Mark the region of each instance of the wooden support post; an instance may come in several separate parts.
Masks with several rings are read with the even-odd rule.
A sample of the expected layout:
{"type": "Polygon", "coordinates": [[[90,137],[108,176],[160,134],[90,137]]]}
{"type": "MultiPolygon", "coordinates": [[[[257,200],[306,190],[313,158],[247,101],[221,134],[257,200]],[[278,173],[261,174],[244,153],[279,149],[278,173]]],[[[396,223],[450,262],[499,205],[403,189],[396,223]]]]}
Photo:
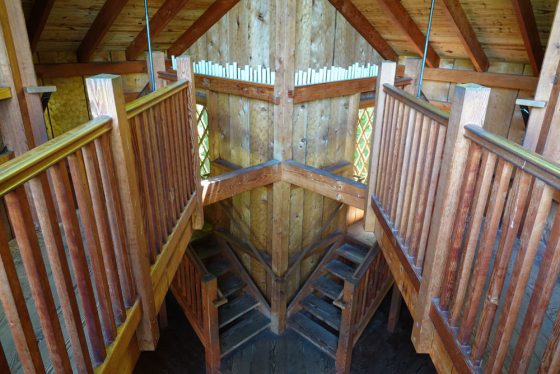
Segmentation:
{"type": "Polygon", "coordinates": [[[103,115],[111,116],[113,121],[113,129],[111,133],[111,145],[123,211],[128,246],[136,286],[142,302],[142,319],[137,336],[140,350],[155,350],[159,336],[150,269],[149,257],[145,230],[140,203],[139,182],[133,155],[131,130],[127,117],[121,77],[113,75],[99,75],[87,79],[86,83],[92,117],[103,115]]]}
{"type": "Polygon", "coordinates": [[[340,332],[338,340],[336,355],[336,374],[342,374],[349,373],[350,369],[354,336],[355,313],[353,306],[356,284],[345,280],[342,297],[343,303],[345,307],[342,311],[341,316],[340,332]]]}
{"type": "Polygon", "coordinates": [[[456,86],[452,104],[454,109],[449,120],[442,159],[440,178],[436,194],[438,198],[435,204],[430,234],[428,240],[423,276],[415,309],[418,317],[414,324],[412,340],[418,353],[427,353],[431,346],[433,327],[429,318],[429,313],[432,300],[440,288],[445,264],[453,227],[449,223],[454,221],[458,207],[460,195],[456,192],[460,190],[469,154],[469,141],[464,136],[466,124],[483,127],[491,89],[477,85],[467,84],[456,86]]]}
{"type": "MultiPolygon", "coordinates": [[[[276,80],[274,90],[278,104],[274,108],[274,147],[273,154],[275,159],[281,161],[292,159],[292,129],[293,101],[287,93],[294,90],[295,51],[293,47],[295,43],[296,23],[296,0],[275,0],[276,35],[275,60],[276,80]]],[[[276,276],[282,276],[288,269],[289,228],[290,212],[290,184],[282,181],[273,184],[272,191],[272,268],[276,276]]],[[[286,326],[287,306],[286,283],[275,277],[272,281],[271,314],[271,321],[272,331],[277,334],[283,333],[286,326]]]]}
{"type": "Polygon", "coordinates": [[[416,96],[417,93],[422,66],[422,60],[417,58],[409,58],[405,60],[405,65],[404,76],[412,79],[409,85],[405,86],[404,91],[405,91],[416,96]]]}
{"type": "Polygon", "coordinates": [[[160,331],[168,328],[168,318],[167,311],[166,300],[164,299],[160,307],[160,309],[158,313],[158,322],[160,330],[160,331]]]}
{"type": "Polygon", "coordinates": [[[375,120],[373,133],[369,143],[372,147],[370,158],[368,175],[369,177],[366,200],[366,204],[364,208],[364,230],[371,232],[374,230],[375,222],[375,215],[371,206],[372,197],[377,179],[377,170],[379,161],[378,157],[380,152],[381,138],[381,134],[386,95],[383,89],[383,84],[389,84],[393,85],[395,81],[397,63],[386,61],[381,63],[378,76],[376,90],[375,120]]]}
{"type": "MultiPolygon", "coordinates": [[[[152,59],[154,72],[155,82],[155,88],[152,90],[156,90],[166,86],[168,81],[163,79],[158,76],[158,72],[166,72],[165,59],[165,53],[160,51],[153,51],[152,54],[152,59]]],[[[148,53],[146,53],[146,70],[149,76],[150,72],[150,68],[149,57],[148,53]]],[[[149,83],[151,89],[151,81],[147,82],[149,83]]]]}
{"type": "Polygon", "coordinates": [[[218,308],[214,305],[214,301],[217,300],[218,292],[217,280],[213,275],[207,274],[202,280],[202,294],[204,326],[204,330],[207,334],[206,339],[205,355],[206,373],[211,374],[220,374],[220,353],[219,332],[218,328],[219,324],[218,315],[218,308]]]}
{"type": "Polygon", "coordinates": [[[190,125],[192,145],[192,150],[193,170],[195,174],[191,177],[195,178],[197,207],[193,219],[193,229],[202,229],[204,222],[203,201],[199,156],[198,136],[196,110],[195,83],[195,79],[191,59],[187,56],[181,56],[177,58],[177,73],[178,79],[183,79],[189,81],[189,98],[188,105],[189,117],[191,121],[190,125]]]}
{"type": "Polygon", "coordinates": [[[393,286],[391,302],[388,320],[387,330],[391,333],[394,333],[399,320],[402,302],[402,296],[399,289],[397,284],[395,283],[393,286]]]}

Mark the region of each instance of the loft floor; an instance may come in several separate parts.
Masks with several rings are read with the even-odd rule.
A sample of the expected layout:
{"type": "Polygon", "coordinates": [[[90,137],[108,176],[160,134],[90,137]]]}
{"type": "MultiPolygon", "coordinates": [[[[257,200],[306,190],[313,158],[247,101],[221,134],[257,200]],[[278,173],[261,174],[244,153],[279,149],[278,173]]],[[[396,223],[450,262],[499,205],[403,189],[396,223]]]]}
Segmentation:
{"type": "MultiPolygon", "coordinates": [[[[290,331],[279,337],[267,330],[222,359],[222,374],[242,374],[249,373],[310,374],[334,373],[334,360],[295,333],[290,331]]],[[[436,373],[429,356],[416,354],[410,339],[412,327],[412,319],[406,308],[402,308],[400,320],[394,333],[388,333],[386,326],[391,294],[389,293],[363,334],[353,352],[351,373],[419,373],[424,374],[436,373]]],[[[163,331],[156,352],[142,352],[135,369],[135,374],[154,373],[204,373],[204,350],[173,297],[167,297],[169,327],[163,331]]]]}

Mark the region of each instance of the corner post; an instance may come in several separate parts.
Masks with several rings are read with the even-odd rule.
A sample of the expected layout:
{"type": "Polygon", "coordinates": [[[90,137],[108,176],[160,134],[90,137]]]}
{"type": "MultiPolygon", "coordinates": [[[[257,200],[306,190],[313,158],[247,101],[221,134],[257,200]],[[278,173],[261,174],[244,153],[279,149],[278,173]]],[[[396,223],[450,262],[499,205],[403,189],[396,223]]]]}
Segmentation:
{"type": "Polygon", "coordinates": [[[430,351],[433,332],[433,326],[429,318],[432,300],[440,288],[452,233],[452,225],[447,224],[454,221],[458,207],[460,189],[468,159],[469,140],[464,137],[466,125],[483,126],[491,90],[485,87],[473,84],[456,85],[452,106],[453,110],[447,128],[439,181],[437,190],[432,223],[428,242],[423,275],[415,309],[418,316],[413,328],[412,340],[418,353],[425,353],[430,351]]]}
{"type": "Polygon", "coordinates": [[[189,81],[188,94],[188,113],[190,120],[190,127],[192,146],[192,158],[193,166],[196,189],[196,196],[197,206],[193,221],[193,229],[202,229],[204,222],[204,218],[201,180],[200,165],[198,149],[198,137],[196,111],[196,103],[195,80],[192,64],[189,56],[179,56],[177,59],[177,75],[178,79],[189,81]]]}
{"type": "Polygon", "coordinates": [[[405,91],[416,96],[417,93],[422,66],[422,60],[417,58],[407,58],[405,61],[404,78],[411,78],[411,83],[404,88],[404,92],[405,91]]]}
{"type": "Polygon", "coordinates": [[[153,289],[150,271],[150,266],[145,230],[140,203],[139,182],[134,160],[130,126],[127,117],[121,77],[113,75],[98,75],[87,79],[86,83],[92,117],[107,115],[112,117],[113,128],[110,134],[111,147],[113,154],[116,175],[120,193],[125,224],[126,235],[135,283],[142,303],[142,319],[137,336],[140,350],[154,350],[159,339],[159,332],[157,323],[153,289]]]}
{"type": "Polygon", "coordinates": [[[342,374],[349,373],[350,369],[353,346],[354,332],[353,328],[355,319],[354,304],[356,300],[354,296],[356,288],[355,282],[345,281],[342,296],[343,303],[345,307],[342,311],[341,316],[340,332],[336,354],[336,374],[342,374]]]}
{"type": "Polygon", "coordinates": [[[370,154],[369,168],[368,173],[368,184],[366,202],[364,209],[364,230],[370,232],[374,231],[375,223],[376,222],[375,215],[371,206],[372,196],[374,192],[377,179],[377,172],[379,161],[379,157],[381,142],[381,138],[383,122],[383,115],[385,107],[385,101],[386,95],[383,88],[384,84],[394,85],[396,73],[396,63],[391,61],[385,61],[380,64],[379,74],[377,78],[376,93],[376,99],[374,117],[374,129],[370,143],[372,147],[370,154]]]}
{"type": "Polygon", "coordinates": [[[218,325],[219,325],[218,314],[218,308],[214,305],[214,301],[218,298],[217,278],[210,274],[205,274],[202,280],[203,319],[203,328],[206,333],[205,362],[206,368],[206,373],[211,374],[219,374],[221,359],[218,325]]]}
{"type": "MultiPolygon", "coordinates": [[[[152,90],[156,90],[166,86],[167,85],[167,81],[158,77],[158,72],[166,72],[165,57],[165,53],[160,51],[154,51],[152,53],[152,57],[155,79],[155,88],[152,90]]],[[[149,60],[149,56],[146,52],[146,64],[148,75],[149,73],[150,65],[149,60]]],[[[151,86],[151,82],[147,83],[151,86]]]]}

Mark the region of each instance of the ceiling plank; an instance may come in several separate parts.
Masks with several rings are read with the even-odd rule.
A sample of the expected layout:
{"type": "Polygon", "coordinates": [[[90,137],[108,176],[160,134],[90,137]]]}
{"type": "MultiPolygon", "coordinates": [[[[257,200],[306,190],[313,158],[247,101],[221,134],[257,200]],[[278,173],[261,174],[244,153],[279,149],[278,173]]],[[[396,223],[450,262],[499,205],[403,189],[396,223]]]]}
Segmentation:
{"type": "Polygon", "coordinates": [[[480,72],[486,71],[489,66],[489,61],[462,7],[458,0],[442,0],[441,3],[449,19],[451,20],[457,34],[460,39],[476,70],[480,72]]]}
{"type": "Polygon", "coordinates": [[[390,60],[397,61],[398,59],[398,55],[376,29],[350,0],[328,0],[356,30],[383,58],[390,60]]]}
{"type": "Polygon", "coordinates": [[[31,50],[33,52],[35,52],[37,46],[54,4],[54,0],[36,0],[31,11],[27,24],[27,29],[31,50]]]}
{"type": "MultiPolygon", "coordinates": [[[[177,14],[190,0],[166,0],[161,6],[156,13],[150,20],[150,33],[152,38],[153,38],[166,27],[169,23],[177,14]]],[[[126,55],[128,60],[133,60],[139,57],[147,48],[148,42],[146,29],[144,28],[136,37],[126,49],[126,55]]]]}
{"type": "Polygon", "coordinates": [[[517,18],[522,36],[527,52],[529,61],[532,67],[534,75],[538,75],[541,69],[544,55],[544,53],[539,34],[533,9],[530,0],[512,0],[513,7],[517,18]]]}
{"type": "Polygon", "coordinates": [[[238,0],[215,0],[209,7],[172,45],[168,49],[168,56],[174,55],[177,56],[182,54],[184,52],[191,46],[207,31],[217,22],[234,6],[240,1],[238,0]]]}
{"type": "MultiPolygon", "coordinates": [[[[423,57],[424,53],[425,37],[402,4],[400,0],[380,0],[379,2],[383,9],[390,15],[394,22],[403,32],[407,37],[420,57],[423,57]]],[[[440,59],[437,53],[430,44],[429,44],[426,62],[429,67],[438,67],[439,65],[440,59]]]]}
{"type": "Polygon", "coordinates": [[[89,62],[96,49],[101,43],[103,39],[129,0],[107,0],[99,12],[90,28],[79,46],[77,54],[80,62],[89,62]]]}

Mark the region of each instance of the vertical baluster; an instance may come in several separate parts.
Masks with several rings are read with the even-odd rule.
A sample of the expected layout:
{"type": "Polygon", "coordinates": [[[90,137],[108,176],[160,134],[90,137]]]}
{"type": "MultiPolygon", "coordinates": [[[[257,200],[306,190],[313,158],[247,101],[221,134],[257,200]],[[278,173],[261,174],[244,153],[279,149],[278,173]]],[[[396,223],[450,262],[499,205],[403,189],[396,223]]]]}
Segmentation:
{"type": "Polygon", "coordinates": [[[35,230],[33,220],[24,187],[19,188],[5,195],[5,202],[14,231],[22,258],[24,267],[38,315],[41,328],[45,338],[51,361],[55,370],[62,372],[71,372],[71,367],[56,309],[52,293],[49,287],[49,282],[35,230]]]}
{"type": "Polygon", "coordinates": [[[116,325],[114,320],[110,294],[98,237],[97,223],[95,218],[91,201],[92,201],[88,185],[85,168],[81,152],[80,151],[68,157],[71,174],[82,223],[86,238],[88,252],[94,277],[105,341],[108,345],[112,342],[116,336],[116,325]]]}
{"type": "Polygon", "coordinates": [[[99,365],[105,358],[106,352],[104,343],[96,304],[95,297],[91,283],[90,276],[79,224],[76,214],[76,209],[65,162],[62,161],[57,164],[52,166],[49,170],[56,198],[60,212],[62,223],[71,260],[72,267],[80,297],[80,301],[85,318],[88,338],[91,346],[94,363],[99,365]]]}
{"type": "Polygon", "coordinates": [[[187,164],[185,163],[184,152],[185,152],[184,145],[185,140],[183,131],[182,114],[179,112],[183,109],[179,106],[180,99],[176,97],[170,100],[170,103],[173,116],[173,129],[176,143],[177,159],[179,182],[179,194],[178,192],[180,206],[180,210],[182,211],[188,199],[188,193],[189,189],[188,185],[189,181],[189,175],[187,171],[187,164]]]}
{"type": "Polygon", "coordinates": [[[155,127],[159,132],[160,144],[159,151],[159,155],[162,166],[162,175],[164,187],[164,191],[162,191],[165,212],[167,223],[167,232],[171,233],[176,219],[173,211],[172,188],[172,179],[170,171],[171,167],[169,138],[167,129],[169,120],[166,109],[166,100],[157,104],[157,110],[160,118],[159,125],[155,127]]]}
{"type": "Polygon", "coordinates": [[[167,121],[165,121],[166,133],[168,146],[167,150],[169,166],[171,192],[172,194],[172,205],[174,221],[175,223],[180,216],[181,210],[179,198],[179,192],[178,188],[179,184],[179,179],[176,154],[176,138],[173,131],[174,123],[173,119],[174,117],[170,105],[170,99],[166,99],[163,104],[167,121]]]}
{"type": "Polygon", "coordinates": [[[382,206],[385,206],[384,201],[384,195],[386,191],[385,186],[387,182],[388,174],[388,156],[390,144],[390,140],[392,128],[392,118],[396,101],[391,95],[387,95],[388,102],[385,110],[387,114],[385,118],[384,117],[383,130],[384,130],[382,148],[380,152],[380,167],[378,172],[379,174],[379,192],[378,197],[380,201],[382,206]]]}
{"type": "Polygon", "coordinates": [[[192,124],[189,117],[188,112],[187,98],[186,91],[182,91],[179,98],[175,101],[179,109],[178,110],[179,118],[177,126],[181,133],[181,140],[182,160],[186,174],[185,179],[186,194],[185,195],[185,204],[195,191],[195,181],[197,178],[193,162],[192,137],[194,133],[191,129],[192,124]]]}
{"type": "Polygon", "coordinates": [[[386,210],[392,221],[394,221],[394,217],[392,213],[394,209],[392,205],[394,192],[397,187],[396,185],[397,177],[397,166],[398,150],[400,143],[404,110],[406,106],[405,104],[399,101],[396,110],[395,116],[393,120],[394,124],[391,141],[391,149],[389,155],[389,176],[386,194],[385,196],[386,202],[386,210]]]}
{"type": "Polygon", "coordinates": [[[101,256],[107,277],[115,320],[118,326],[126,320],[126,314],[115,257],[114,249],[111,232],[108,219],[107,210],[104,193],[101,183],[99,164],[95,148],[93,144],[88,144],[82,148],[82,152],[91,199],[95,219],[97,224],[98,236],[101,252],[101,256]]]}
{"type": "Polygon", "coordinates": [[[541,364],[538,371],[539,374],[552,373],[558,373],[560,370],[560,313],[557,313],[555,321],[553,327],[549,336],[547,344],[541,360],[541,364]]]}
{"type": "Polygon", "coordinates": [[[99,161],[99,168],[101,172],[101,180],[107,203],[106,205],[108,212],[109,222],[114,248],[125,304],[127,308],[133,305],[135,297],[135,289],[132,277],[124,224],[121,201],[117,186],[112,153],[110,146],[108,137],[104,136],[95,140],[95,146],[99,161]]]}
{"type": "Polygon", "coordinates": [[[461,261],[457,284],[455,288],[453,304],[449,319],[451,325],[456,326],[460,317],[471,274],[475,253],[478,245],[483,215],[486,209],[488,198],[492,183],[497,158],[495,154],[485,151],[483,155],[482,164],[480,170],[480,174],[477,179],[477,184],[473,206],[474,210],[471,214],[471,218],[467,229],[468,235],[461,261]]]}
{"type": "Polygon", "coordinates": [[[447,311],[456,279],[458,265],[461,259],[466,226],[470,209],[476,186],[478,170],[481,154],[480,146],[472,142],[469,149],[469,158],[465,174],[465,180],[460,191],[460,197],[452,234],[450,243],[449,252],[446,263],[444,277],[442,283],[443,284],[440,296],[440,308],[447,311]]]}
{"type": "Polygon", "coordinates": [[[507,270],[519,231],[519,227],[522,221],[530,188],[532,177],[528,174],[518,170],[515,177],[513,185],[510,191],[503,220],[501,236],[486,297],[479,320],[479,323],[474,341],[472,345],[471,359],[476,363],[481,359],[486,347],[491,330],[500,297],[502,292],[507,270]]]}
{"type": "Polygon", "coordinates": [[[65,323],[70,340],[75,363],[78,370],[82,372],[89,372],[93,371],[76,298],[63,242],[58,224],[56,211],[53,202],[47,175],[43,174],[29,181],[29,185],[41,230],[44,239],[48,257],[50,264],[65,323]]]}
{"type": "Polygon", "coordinates": [[[393,150],[395,143],[395,138],[398,119],[398,114],[402,105],[402,103],[393,97],[394,104],[389,115],[389,122],[388,133],[385,157],[386,159],[385,163],[384,182],[382,189],[382,195],[381,193],[383,207],[387,214],[390,214],[389,197],[390,188],[394,175],[392,168],[393,158],[392,160],[393,150]]]}
{"type": "Polygon", "coordinates": [[[478,257],[475,264],[471,292],[466,304],[466,307],[458,334],[458,338],[461,343],[466,345],[470,338],[480,304],[482,295],[487,277],[488,270],[492,256],[501,217],[502,217],[504,206],[511,179],[512,169],[512,165],[502,160],[499,160],[493,187],[486,215],[485,225],[479,247],[478,257]]]}
{"type": "Polygon", "coordinates": [[[422,224],[422,228],[418,249],[416,261],[416,265],[422,272],[424,261],[426,248],[432,217],[434,203],[437,187],[440,172],[441,160],[444,145],[446,128],[435,122],[432,125],[437,127],[437,137],[432,168],[429,177],[426,205],[426,210],[424,214],[424,220],[422,224]]]}
{"type": "MultiPolygon", "coordinates": [[[[378,154],[376,154],[377,168],[370,171],[375,174],[376,185],[372,187],[374,187],[375,194],[379,199],[382,191],[382,181],[383,175],[381,171],[384,165],[383,160],[385,147],[387,140],[387,131],[388,123],[387,119],[389,115],[390,111],[392,96],[386,95],[383,91],[384,103],[383,108],[385,109],[382,113],[382,121],[376,122],[380,129],[378,138],[379,138],[378,145],[378,154]]],[[[376,142],[374,137],[373,142],[376,143],[376,142]]],[[[374,134],[375,132],[375,128],[374,126],[374,134]]],[[[372,147],[372,153],[374,150],[372,147]]]]}
{"type": "Polygon", "coordinates": [[[3,225],[0,225],[0,298],[5,316],[14,341],[16,350],[23,369],[28,373],[45,373],[41,356],[29,314],[14,262],[11,253],[6,233],[3,225]]]}
{"type": "Polygon", "coordinates": [[[408,108],[408,115],[406,118],[407,126],[406,124],[405,142],[403,147],[403,151],[402,166],[400,173],[400,184],[396,194],[398,199],[395,205],[397,208],[394,221],[395,226],[401,233],[402,225],[402,221],[403,211],[405,215],[408,208],[404,203],[405,192],[407,186],[406,184],[410,168],[411,151],[415,127],[414,119],[416,115],[416,111],[412,108],[408,108]]]}
{"type": "Polygon", "coordinates": [[[403,163],[404,155],[406,151],[405,146],[409,132],[408,130],[410,126],[408,119],[409,119],[409,114],[411,110],[409,106],[405,105],[401,118],[401,129],[399,137],[398,151],[396,155],[396,159],[395,178],[393,187],[391,207],[392,207],[391,216],[395,228],[399,229],[398,223],[397,212],[399,209],[397,204],[400,190],[401,188],[401,181],[404,180],[403,173],[403,163]]]}

